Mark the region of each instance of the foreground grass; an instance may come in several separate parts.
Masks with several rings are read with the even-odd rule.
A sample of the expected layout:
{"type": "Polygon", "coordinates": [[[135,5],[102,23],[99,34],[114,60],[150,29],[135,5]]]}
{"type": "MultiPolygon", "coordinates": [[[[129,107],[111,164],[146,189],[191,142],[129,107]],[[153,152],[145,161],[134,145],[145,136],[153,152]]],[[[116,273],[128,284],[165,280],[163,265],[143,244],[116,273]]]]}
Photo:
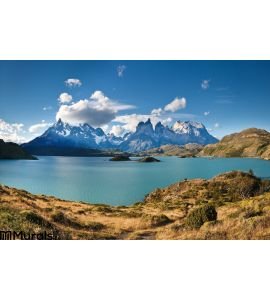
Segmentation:
{"type": "Polygon", "coordinates": [[[239,172],[229,172],[207,180],[196,179],[180,182],[163,189],[158,189],[146,196],[143,202],[127,207],[115,207],[107,205],[96,205],[79,202],[66,201],[49,196],[31,194],[26,191],[12,188],[5,186],[0,186],[0,230],[22,231],[36,234],[46,231],[55,233],[59,239],[270,239],[270,181],[261,180],[250,174],[239,172]]]}

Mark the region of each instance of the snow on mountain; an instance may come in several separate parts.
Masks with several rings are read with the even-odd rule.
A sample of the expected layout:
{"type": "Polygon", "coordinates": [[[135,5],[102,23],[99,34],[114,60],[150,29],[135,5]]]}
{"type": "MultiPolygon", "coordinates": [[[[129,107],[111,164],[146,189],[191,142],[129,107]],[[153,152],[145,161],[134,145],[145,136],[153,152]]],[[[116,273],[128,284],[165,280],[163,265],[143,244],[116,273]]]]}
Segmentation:
{"type": "Polygon", "coordinates": [[[49,128],[39,137],[23,145],[25,148],[42,147],[67,147],[72,148],[109,149],[116,148],[123,151],[136,152],[142,151],[168,144],[175,145],[184,145],[190,143],[202,144],[203,145],[217,142],[218,140],[209,134],[205,127],[202,123],[186,121],[182,122],[178,121],[170,128],[161,124],[159,121],[154,128],[149,118],[146,122],[140,122],[137,126],[136,131],[127,133],[123,137],[119,137],[112,134],[107,134],[100,128],[94,128],[87,124],[83,124],[75,126],[66,123],[59,119],[54,125],[49,128]]]}
{"type": "Polygon", "coordinates": [[[158,147],[162,145],[170,144],[177,145],[184,145],[190,143],[195,143],[205,145],[205,144],[216,143],[218,140],[209,134],[205,127],[202,123],[196,122],[186,121],[184,122],[178,121],[174,124],[172,128],[162,125],[160,122],[156,124],[155,129],[153,128],[150,119],[146,122],[140,122],[137,127],[135,133],[131,134],[126,141],[121,144],[121,149],[125,151],[136,152],[143,151],[151,148],[158,147]]]}
{"type": "Polygon", "coordinates": [[[95,129],[88,124],[82,124],[77,126],[73,126],[69,124],[64,122],[60,118],[54,125],[49,128],[39,137],[38,137],[26,144],[24,144],[24,147],[62,147],[85,148],[91,148],[95,149],[104,148],[108,148],[112,145],[109,141],[107,136],[102,129],[99,128],[95,129]]]}

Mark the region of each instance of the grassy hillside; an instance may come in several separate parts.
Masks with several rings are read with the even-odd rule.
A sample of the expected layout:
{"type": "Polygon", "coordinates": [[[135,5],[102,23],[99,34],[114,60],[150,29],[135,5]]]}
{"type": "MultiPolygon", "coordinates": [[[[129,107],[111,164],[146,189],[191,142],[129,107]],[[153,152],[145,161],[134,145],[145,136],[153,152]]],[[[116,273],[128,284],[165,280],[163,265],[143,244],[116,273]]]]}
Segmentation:
{"type": "Polygon", "coordinates": [[[231,157],[259,157],[265,159],[270,159],[270,133],[266,130],[251,128],[252,129],[247,129],[239,133],[235,133],[224,137],[221,141],[216,144],[212,144],[205,147],[199,154],[201,156],[231,157]]]}
{"type": "Polygon", "coordinates": [[[37,159],[28,153],[28,152],[18,145],[14,143],[10,142],[4,142],[1,138],[0,141],[0,159],[37,159]]]}
{"type": "Polygon", "coordinates": [[[0,230],[21,230],[37,234],[44,231],[54,232],[61,239],[270,239],[270,181],[261,180],[250,174],[235,171],[223,174],[208,180],[199,179],[180,182],[163,189],[157,189],[145,197],[144,201],[128,207],[115,207],[107,205],[96,205],[79,202],[73,202],[61,200],[54,197],[41,195],[33,195],[23,190],[0,186],[0,230]]]}

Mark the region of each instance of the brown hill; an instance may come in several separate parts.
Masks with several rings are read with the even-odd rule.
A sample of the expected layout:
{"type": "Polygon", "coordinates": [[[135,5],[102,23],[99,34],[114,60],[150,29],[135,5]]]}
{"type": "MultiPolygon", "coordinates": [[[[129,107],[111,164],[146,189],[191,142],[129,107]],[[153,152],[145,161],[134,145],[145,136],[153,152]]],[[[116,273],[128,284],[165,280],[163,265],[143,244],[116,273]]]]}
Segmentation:
{"type": "Polygon", "coordinates": [[[216,144],[207,145],[199,154],[199,156],[204,156],[227,157],[256,157],[266,159],[270,159],[270,133],[265,130],[255,128],[252,128],[241,131],[240,133],[236,133],[229,135],[225,136],[221,141],[216,144]]]}

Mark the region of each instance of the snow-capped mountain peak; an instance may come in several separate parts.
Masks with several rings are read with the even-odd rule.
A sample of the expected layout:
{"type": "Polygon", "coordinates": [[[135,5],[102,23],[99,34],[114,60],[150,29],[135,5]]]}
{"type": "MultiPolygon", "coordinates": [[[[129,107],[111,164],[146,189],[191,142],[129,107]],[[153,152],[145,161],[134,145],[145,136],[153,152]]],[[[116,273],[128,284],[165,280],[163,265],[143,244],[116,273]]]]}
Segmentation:
{"type": "Polygon", "coordinates": [[[107,149],[116,148],[124,151],[137,152],[167,144],[178,145],[184,145],[189,143],[206,144],[217,142],[217,139],[210,135],[203,124],[198,122],[193,122],[187,121],[183,122],[177,121],[172,128],[165,126],[160,122],[158,122],[154,129],[150,119],[145,122],[140,122],[137,126],[136,131],[127,133],[122,137],[118,137],[112,134],[107,134],[100,128],[94,128],[87,124],[72,125],[59,119],[54,125],[49,128],[40,136],[25,145],[25,147],[59,147],[87,148],[96,149],[107,149]]]}

